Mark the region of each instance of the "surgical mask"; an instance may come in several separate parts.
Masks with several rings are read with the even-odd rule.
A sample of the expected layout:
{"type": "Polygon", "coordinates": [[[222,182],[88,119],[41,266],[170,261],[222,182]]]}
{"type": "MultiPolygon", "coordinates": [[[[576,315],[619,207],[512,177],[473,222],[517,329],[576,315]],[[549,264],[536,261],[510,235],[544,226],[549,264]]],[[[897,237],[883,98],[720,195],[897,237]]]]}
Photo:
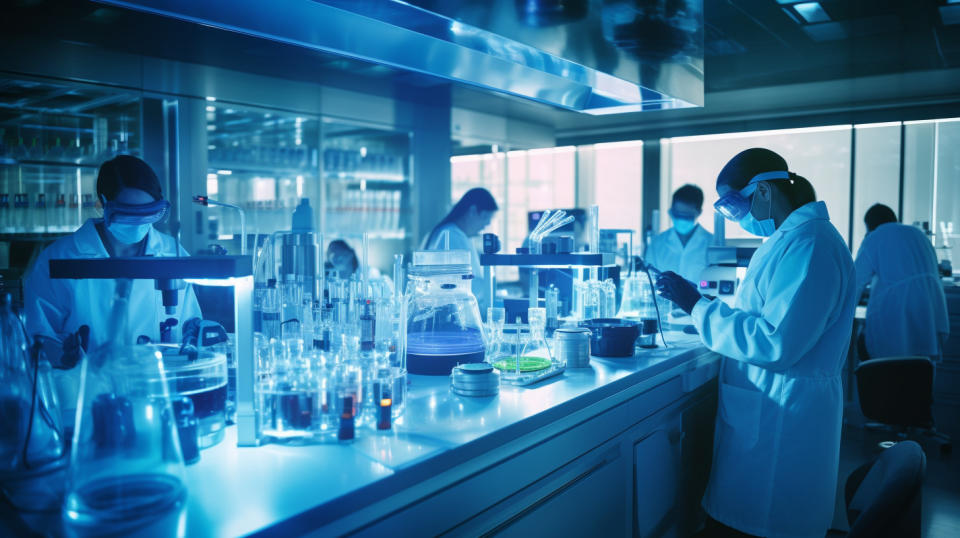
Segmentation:
{"type": "Polygon", "coordinates": [[[134,244],[140,242],[148,233],[152,225],[150,224],[128,224],[115,222],[108,225],[107,229],[118,242],[125,244],[134,244]]]}
{"type": "Polygon", "coordinates": [[[740,226],[746,231],[751,234],[762,237],[767,237],[773,234],[776,228],[774,220],[771,218],[761,220],[757,220],[749,211],[739,222],[740,226]]]}
{"type": "Polygon", "coordinates": [[[685,235],[689,233],[694,229],[696,225],[696,220],[686,219],[672,218],[673,225],[677,232],[681,235],[685,235]]]}

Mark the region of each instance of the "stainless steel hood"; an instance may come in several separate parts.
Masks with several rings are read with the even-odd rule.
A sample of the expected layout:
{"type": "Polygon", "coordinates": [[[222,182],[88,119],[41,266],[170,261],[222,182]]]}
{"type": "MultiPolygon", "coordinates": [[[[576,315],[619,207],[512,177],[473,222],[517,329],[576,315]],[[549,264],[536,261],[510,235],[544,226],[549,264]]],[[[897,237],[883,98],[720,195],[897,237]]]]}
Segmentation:
{"type": "Polygon", "coordinates": [[[703,105],[703,0],[412,0],[408,2],[389,0],[96,0],[101,3],[191,22],[312,50],[327,52],[447,79],[580,112],[600,114],[698,106],[703,105]]]}

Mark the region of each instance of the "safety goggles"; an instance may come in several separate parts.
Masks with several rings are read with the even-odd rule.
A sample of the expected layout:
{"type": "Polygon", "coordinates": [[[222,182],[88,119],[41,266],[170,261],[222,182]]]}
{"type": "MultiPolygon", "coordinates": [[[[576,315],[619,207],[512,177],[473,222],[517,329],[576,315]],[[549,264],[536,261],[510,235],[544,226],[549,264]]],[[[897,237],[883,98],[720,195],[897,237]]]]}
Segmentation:
{"type": "Polygon", "coordinates": [[[166,215],[170,207],[170,203],[165,200],[159,200],[146,204],[131,205],[113,201],[109,201],[104,204],[104,220],[107,224],[114,223],[132,224],[136,225],[145,224],[152,224],[161,221],[166,215]]]}
{"type": "Polygon", "coordinates": [[[714,203],[714,208],[726,218],[733,221],[739,221],[750,211],[751,203],[751,197],[755,191],[759,182],[771,180],[784,180],[790,178],[790,173],[786,171],[772,171],[758,174],[751,179],[743,189],[731,191],[721,196],[719,200],[714,203]]]}

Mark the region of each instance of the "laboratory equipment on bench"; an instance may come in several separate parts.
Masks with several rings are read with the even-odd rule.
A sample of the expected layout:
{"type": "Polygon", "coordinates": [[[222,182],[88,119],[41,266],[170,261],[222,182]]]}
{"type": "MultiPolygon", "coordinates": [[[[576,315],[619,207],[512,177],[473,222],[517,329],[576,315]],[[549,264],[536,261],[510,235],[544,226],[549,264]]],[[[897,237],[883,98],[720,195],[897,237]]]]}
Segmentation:
{"type": "MultiPolygon", "coordinates": [[[[11,295],[5,293],[0,299],[0,489],[13,506],[24,513],[41,514],[59,509],[63,493],[63,474],[67,461],[66,446],[60,422],[60,411],[53,396],[49,364],[40,352],[40,346],[31,346],[22,321],[12,307],[11,295]]],[[[43,529],[36,527],[35,531],[45,533],[43,529]]]]}
{"type": "Polygon", "coordinates": [[[600,318],[581,322],[580,325],[590,330],[591,334],[590,341],[590,354],[599,357],[633,357],[636,340],[640,333],[640,323],[633,321],[614,318],[600,318]]]}
{"type": "MultiPolygon", "coordinates": [[[[254,401],[254,381],[255,375],[252,295],[253,289],[252,259],[246,256],[196,256],[192,257],[158,257],[68,259],[50,260],[50,278],[84,279],[88,278],[111,279],[179,279],[197,285],[233,287],[234,335],[232,343],[220,342],[206,351],[216,354],[216,346],[231,345],[230,353],[235,363],[236,411],[236,422],[238,426],[238,446],[256,446],[261,438],[254,401]]],[[[223,336],[212,338],[210,324],[201,324],[197,337],[200,344],[207,343],[212,344],[223,336]]],[[[221,373],[226,368],[227,385],[229,385],[230,367],[216,361],[214,370],[221,373]]],[[[203,387],[219,390],[220,381],[204,381],[203,387]]],[[[156,353],[164,356],[158,347],[156,353]]]]}
{"type": "Polygon", "coordinates": [[[451,376],[451,390],[454,394],[471,397],[491,397],[499,394],[500,384],[500,374],[494,367],[486,363],[468,363],[454,367],[451,376]]]}
{"type": "Polygon", "coordinates": [[[562,327],[555,331],[553,337],[555,354],[558,360],[565,363],[567,368],[584,368],[589,367],[590,361],[590,341],[591,331],[585,327],[562,327]]]}
{"type": "Polygon", "coordinates": [[[131,280],[118,280],[113,306],[110,313],[110,325],[117,328],[116,338],[95,350],[81,364],[81,390],[66,493],[62,515],[67,536],[117,536],[121,535],[176,536],[182,527],[187,494],[179,436],[165,378],[161,351],[153,345],[133,345],[127,332],[128,302],[131,280]]]}
{"type": "Polygon", "coordinates": [[[745,274],[745,270],[757,248],[763,242],[759,239],[725,239],[725,226],[726,220],[718,211],[714,216],[714,240],[707,250],[707,261],[708,265],[701,274],[698,287],[701,294],[714,296],[733,307],[738,284],[745,274]]]}
{"type": "Polygon", "coordinates": [[[192,401],[193,415],[197,422],[197,437],[196,442],[200,448],[206,448],[216,445],[223,439],[226,422],[226,414],[228,397],[228,371],[226,354],[207,349],[199,350],[190,346],[173,346],[160,344],[156,347],[161,352],[165,378],[171,398],[178,403],[184,396],[192,401]]]}
{"type": "Polygon", "coordinates": [[[530,385],[540,381],[563,373],[566,364],[554,356],[545,336],[546,317],[545,308],[530,308],[528,312],[527,339],[522,338],[522,326],[518,323],[513,326],[515,342],[512,355],[505,355],[495,361],[492,365],[501,372],[501,380],[506,383],[521,386],[530,385]]]}
{"type": "Polygon", "coordinates": [[[473,277],[470,265],[470,252],[462,250],[438,250],[434,251],[419,251],[414,253],[404,305],[406,366],[410,374],[437,375],[449,375],[454,367],[459,364],[484,362],[486,342],[477,301],[471,290],[470,283],[473,277]]]}

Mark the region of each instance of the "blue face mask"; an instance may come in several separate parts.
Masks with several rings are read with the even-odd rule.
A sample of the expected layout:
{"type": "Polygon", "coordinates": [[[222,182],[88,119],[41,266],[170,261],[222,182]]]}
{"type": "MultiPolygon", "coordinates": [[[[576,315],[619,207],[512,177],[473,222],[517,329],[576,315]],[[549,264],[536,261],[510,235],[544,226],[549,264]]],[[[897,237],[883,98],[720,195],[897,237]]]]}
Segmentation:
{"type": "Polygon", "coordinates": [[[746,231],[751,234],[762,237],[767,237],[772,235],[776,229],[774,220],[770,218],[758,221],[749,211],[739,222],[740,226],[746,231]]]}
{"type": "Polygon", "coordinates": [[[115,222],[108,225],[107,229],[118,242],[125,244],[134,244],[140,242],[148,234],[151,224],[130,224],[115,222]]]}
{"type": "Polygon", "coordinates": [[[681,235],[685,235],[689,233],[694,229],[696,225],[696,220],[686,219],[672,218],[673,225],[677,232],[681,235]]]}

